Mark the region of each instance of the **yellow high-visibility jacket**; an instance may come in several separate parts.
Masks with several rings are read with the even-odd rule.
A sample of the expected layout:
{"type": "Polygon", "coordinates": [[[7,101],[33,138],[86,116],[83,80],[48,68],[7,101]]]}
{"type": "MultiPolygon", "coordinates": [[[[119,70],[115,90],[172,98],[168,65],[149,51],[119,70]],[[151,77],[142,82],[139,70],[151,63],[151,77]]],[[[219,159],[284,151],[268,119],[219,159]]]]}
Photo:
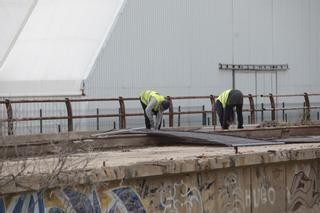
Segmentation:
{"type": "Polygon", "coordinates": [[[217,99],[218,100],[220,101],[224,109],[226,108],[227,101],[229,96],[229,94],[231,90],[230,88],[229,90],[227,90],[221,93],[217,99]]]}
{"type": "Polygon", "coordinates": [[[157,103],[153,108],[154,111],[159,111],[159,107],[161,103],[165,100],[165,97],[160,95],[159,94],[158,92],[150,90],[145,90],[140,93],[140,100],[146,105],[148,105],[151,99],[151,97],[155,98],[157,101],[157,103]]]}

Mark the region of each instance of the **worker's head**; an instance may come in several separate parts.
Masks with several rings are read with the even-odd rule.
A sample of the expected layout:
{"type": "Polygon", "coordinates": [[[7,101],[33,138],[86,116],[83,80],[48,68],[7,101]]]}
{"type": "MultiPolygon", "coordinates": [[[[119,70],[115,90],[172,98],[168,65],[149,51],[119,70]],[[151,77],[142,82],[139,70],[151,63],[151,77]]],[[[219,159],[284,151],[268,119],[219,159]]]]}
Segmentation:
{"type": "Polygon", "coordinates": [[[161,108],[163,112],[164,111],[166,110],[170,107],[170,103],[169,100],[165,99],[161,104],[161,108]]]}

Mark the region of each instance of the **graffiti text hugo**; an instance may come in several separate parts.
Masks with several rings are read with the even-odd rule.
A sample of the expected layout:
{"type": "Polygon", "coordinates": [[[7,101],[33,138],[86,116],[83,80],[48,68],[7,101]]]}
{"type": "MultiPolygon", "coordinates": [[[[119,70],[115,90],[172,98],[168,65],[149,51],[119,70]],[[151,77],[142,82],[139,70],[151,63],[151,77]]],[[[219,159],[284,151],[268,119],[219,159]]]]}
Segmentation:
{"type": "Polygon", "coordinates": [[[248,206],[250,206],[252,202],[255,209],[262,205],[266,205],[269,204],[274,205],[274,204],[276,200],[276,193],[274,188],[263,185],[260,187],[252,189],[252,193],[251,195],[251,190],[245,190],[245,205],[248,206]]]}
{"type": "Polygon", "coordinates": [[[224,177],[223,185],[220,189],[219,195],[222,200],[221,207],[225,212],[236,213],[246,209],[245,207],[249,207],[253,206],[253,208],[257,208],[263,205],[274,205],[276,198],[276,193],[274,188],[268,184],[267,180],[263,179],[262,183],[257,187],[250,189],[244,189],[240,186],[240,182],[239,177],[236,173],[231,173],[224,177]]]}

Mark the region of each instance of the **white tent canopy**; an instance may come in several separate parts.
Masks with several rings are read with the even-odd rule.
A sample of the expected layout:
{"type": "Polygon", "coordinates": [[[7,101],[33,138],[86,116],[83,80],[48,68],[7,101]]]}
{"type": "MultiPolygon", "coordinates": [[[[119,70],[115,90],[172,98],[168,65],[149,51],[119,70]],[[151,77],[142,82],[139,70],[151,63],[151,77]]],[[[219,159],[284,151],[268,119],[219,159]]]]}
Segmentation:
{"type": "Polygon", "coordinates": [[[24,25],[30,14],[35,4],[36,0],[0,0],[0,33],[1,31],[0,40],[0,68],[2,64],[11,47],[14,43],[20,31],[24,25]]]}
{"type": "Polygon", "coordinates": [[[124,4],[124,0],[38,0],[33,9],[28,20],[27,20],[5,60],[0,68],[0,96],[10,97],[13,96],[37,96],[60,95],[81,95],[81,83],[88,75],[101,48],[105,43],[118,16],[124,4]]]}

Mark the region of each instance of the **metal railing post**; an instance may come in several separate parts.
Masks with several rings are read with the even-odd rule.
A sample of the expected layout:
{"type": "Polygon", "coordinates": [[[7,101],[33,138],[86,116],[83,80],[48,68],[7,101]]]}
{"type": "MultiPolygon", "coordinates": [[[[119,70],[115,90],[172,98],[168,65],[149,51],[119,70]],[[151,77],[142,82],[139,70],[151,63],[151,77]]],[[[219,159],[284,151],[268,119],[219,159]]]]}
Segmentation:
{"type": "Polygon", "coordinates": [[[97,116],[96,121],[96,126],[98,128],[96,128],[98,132],[100,128],[99,122],[100,124],[99,119],[99,108],[96,108],[96,112],[97,116]]]}
{"type": "Polygon", "coordinates": [[[249,103],[250,107],[250,112],[251,124],[255,124],[256,123],[255,110],[254,102],[253,98],[251,94],[248,94],[249,103]]]}
{"type": "Polygon", "coordinates": [[[65,98],[65,101],[67,112],[68,119],[67,117],[68,124],[68,130],[69,132],[73,131],[73,119],[71,102],[70,102],[69,98],[65,98]]]}
{"type": "Polygon", "coordinates": [[[181,110],[181,106],[178,106],[178,114],[179,112],[178,117],[178,127],[180,127],[181,123],[181,115],[180,114],[181,110]]]}
{"type": "Polygon", "coordinates": [[[272,93],[270,93],[269,96],[271,107],[271,117],[272,121],[275,121],[275,105],[274,98],[272,93]]]}
{"type": "Polygon", "coordinates": [[[120,96],[119,99],[119,106],[120,104],[119,113],[119,128],[121,129],[126,128],[126,117],[125,106],[123,97],[120,96]]]}
{"type": "Polygon", "coordinates": [[[261,103],[261,122],[264,122],[264,112],[265,108],[264,107],[264,103],[261,103]]]}
{"type": "Polygon", "coordinates": [[[305,91],[304,95],[306,110],[303,112],[305,112],[304,115],[305,120],[309,121],[310,119],[310,103],[309,98],[307,93],[305,91]]]}
{"type": "Polygon", "coordinates": [[[202,125],[205,126],[206,124],[206,116],[205,107],[203,104],[202,109],[203,113],[202,114],[202,125]]]}
{"type": "Polygon", "coordinates": [[[6,99],[5,102],[7,112],[8,126],[8,135],[12,135],[14,134],[13,129],[13,112],[11,102],[9,99],[6,99]]]}
{"type": "Polygon", "coordinates": [[[210,96],[211,107],[212,113],[212,125],[216,126],[217,120],[216,121],[216,116],[215,101],[215,96],[211,95],[210,96]]]}
{"type": "Polygon", "coordinates": [[[174,114],[173,105],[172,98],[169,96],[167,96],[167,100],[170,102],[169,111],[169,127],[173,127],[174,119],[174,114]]]}
{"type": "Polygon", "coordinates": [[[282,121],[285,121],[285,104],[286,103],[282,102],[282,121]]]}
{"type": "Polygon", "coordinates": [[[40,133],[43,133],[43,123],[42,118],[43,114],[42,113],[42,109],[40,109],[40,133]]]}

